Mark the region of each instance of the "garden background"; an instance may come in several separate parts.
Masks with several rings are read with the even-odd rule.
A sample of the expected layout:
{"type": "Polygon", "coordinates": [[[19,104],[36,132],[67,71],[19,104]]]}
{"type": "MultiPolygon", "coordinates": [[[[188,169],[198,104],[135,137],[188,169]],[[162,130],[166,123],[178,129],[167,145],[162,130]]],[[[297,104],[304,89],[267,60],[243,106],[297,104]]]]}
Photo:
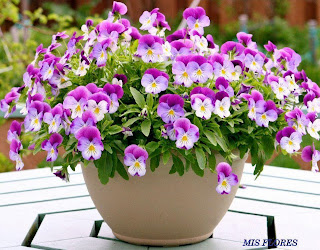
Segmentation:
{"type": "MultiPolygon", "coordinates": [[[[320,84],[320,70],[319,66],[320,60],[319,30],[320,16],[320,0],[193,0],[125,0],[128,7],[128,19],[139,27],[138,20],[144,10],[151,10],[157,6],[166,16],[173,31],[178,28],[182,20],[182,10],[186,8],[191,4],[197,4],[205,9],[211,20],[211,26],[205,29],[205,34],[212,34],[217,44],[221,44],[228,40],[236,40],[236,32],[243,31],[253,34],[253,39],[263,51],[263,45],[270,40],[280,48],[289,46],[301,55],[303,60],[299,68],[305,69],[307,76],[315,82],[320,84]]],[[[86,19],[90,18],[97,22],[107,18],[107,14],[112,6],[112,0],[19,0],[0,0],[0,100],[13,86],[22,86],[22,77],[28,64],[33,60],[36,47],[42,43],[46,48],[51,42],[51,36],[59,31],[66,31],[71,35],[74,31],[81,32],[80,28],[86,19]]],[[[283,155],[279,156],[275,153],[273,158],[267,164],[281,167],[310,169],[310,166],[296,158],[292,158],[283,155]]],[[[8,158],[9,144],[3,138],[0,145],[0,172],[11,171],[15,168],[8,158]]],[[[24,161],[26,169],[46,166],[45,154],[39,153],[34,157],[31,152],[24,161]]],[[[11,121],[6,121],[0,112],[0,139],[5,137],[11,121]]],[[[19,112],[15,112],[13,119],[23,119],[19,112]]],[[[310,139],[306,138],[302,146],[310,144],[310,139]]],[[[320,142],[315,148],[320,149],[320,142]]]]}

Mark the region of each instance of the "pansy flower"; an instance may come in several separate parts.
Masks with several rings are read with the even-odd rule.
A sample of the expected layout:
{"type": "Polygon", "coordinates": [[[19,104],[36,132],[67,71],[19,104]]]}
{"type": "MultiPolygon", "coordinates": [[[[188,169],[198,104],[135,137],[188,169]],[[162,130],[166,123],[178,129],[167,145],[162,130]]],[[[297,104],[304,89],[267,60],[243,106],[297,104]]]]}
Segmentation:
{"type": "Polygon", "coordinates": [[[15,88],[12,88],[10,92],[5,95],[5,98],[0,101],[0,110],[5,113],[5,118],[8,118],[9,114],[14,112],[16,108],[14,105],[10,111],[10,106],[12,103],[16,103],[19,99],[21,94],[18,92],[18,88],[14,87],[15,88]]]}
{"type": "Polygon", "coordinates": [[[103,43],[97,42],[93,48],[93,49],[90,55],[90,58],[92,58],[96,59],[96,63],[98,67],[104,67],[106,64],[107,56],[107,52],[106,50],[108,46],[108,43],[103,43]]]}
{"type": "Polygon", "coordinates": [[[303,161],[308,162],[312,162],[312,169],[310,169],[314,172],[319,172],[319,168],[317,164],[317,163],[320,159],[320,153],[319,151],[315,149],[315,146],[313,142],[313,146],[307,146],[302,150],[301,157],[303,161]]]}
{"type": "Polygon", "coordinates": [[[159,100],[159,104],[157,109],[157,113],[165,123],[172,123],[176,121],[179,118],[184,116],[184,111],[183,107],[184,105],[184,101],[182,97],[176,94],[166,94],[161,96],[159,100]]]}
{"type": "Polygon", "coordinates": [[[251,54],[252,53],[247,53],[244,60],[245,67],[249,69],[254,72],[261,73],[261,71],[263,67],[264,63],[264,59],[259,53],[255,53],[255,55],[251,54]]]}
{"type": "Polygon", "coordinates": [[[230,116],[231,114],[229,108],[230,110],[231,103],[230,99],[228,95],[225,91],[221,91],[216,94],[216,99],[214,107],[214,113],[220,117],[220,118],[224,118],[230,116]]]}
{"type": "Polygon", "coordinates": [[[175,76],[174,75],[175,82],[173,83],[180,85],[182,85],[186,87],[190,87],[192,85],[193,81],[190,77],[187,71],[187,66],[190,60],[191,60],[191,56],[185,56],[187,55],[183,56],[177,56],[175,59],[175,60],[172,65],[172,72],[175,76]]]}
{"type": "Polygon", "coordinates": [[[66,98],[64,99],[63,104],[63,108],[71,110],[72,114],[71,113],[71,118],[73,119],[77,117],[81,117],[87,105],[87,101],[89,97],[91,94],[89,90],[85,87],[84,86],[80,86],[68,93],[66,98]]]}
{"type": "Polygon", "coordinates": [[[105,114],[108,113],[109,105],[110,107],[111,100],[108,95],[101,92],[96,93],[92,94],[88,100],[88,110],[92,111],[92,112],[95,116],[97,120],[97,121],[101,121],[104,117],[105,114]]]}
{"type": "Polygon", "coordinates": [[[116,84],[122,87],[123,87],[124,84],[127,83],[128,79],[127,79],[126,75],[122,74],[115,74],[112,80],[112,84],[116,84]]]}
{"type": "Polygon", "coordinates": [[[63,109],[62,104],[59,104],[52,108],[50,112],[45,113],[44,116],[43,121],[49,125],[49,129],[48,127],[49,133],[54,133],[58,132],[58,130],[61,124],[61,118],[63,114],[63,109]]]}
{"type": "Polygon", "coordinates": [[[289,154],[296,152],[300,149],[300,143],[302,142],[302,138],[301,134],[291,127],[286,127],[278,132],[276,136],[276,139],[277,141],[280,145],[282,149],[286,150],[289,154]]]}
{"type": "Polygon", "coordinates": [[[144,88],[145,86],[145,91],[148,93],[157,94],[167,89],[168,85],[169,76],[165,72],[159,71],[159,70],[155,68],[151,68],[151,69],[146,70],[141,80],[141,83],[144,88]]]}
{"type": "Polygon", "coordinates": [[[310,121],[309,122],[307,126],[307,131],[309,134],[311,136],[317,140],[319,140],[320,139],[319,135],[320,127],[320,119],[316,119],[317,115],[315,112],[314,112],[306,114],[306,118],[310,121]]]}
{"type": "Polygon", "coordinates": [[[216,167],[217,174],[218,178],[218,185],[216,189],[216,191],[220,194],[229,194],[231,191],[231,187],[237,185],[239,181],[238,182],[238,178],[236,174],[232,173],[232,169],[230,165],[229,164],[225,162],[220,162],[216,167]]]}
{"type": "Polygon", "coordinates": [[[187,8],[183,13],[183,17],[187,22],[188,27],[190,30],[194,30],[198,32],[198,33],[202,35],[204,34],[204,29],[202,28],[209,26],[210,24],[210,20],[208,16],[206,16],[205,10],[201,7],[197,7],[195,8],[187,8]]]}
{"type": "Polygon", "coordinates": [[[234,91],[232,87],[231,87],[226,79],[222,77],[221,77],[217,78],[215,85],[217,90],[218,89],[219,91],[223,91],[227,93],[229,97],[233,97],[234,95],[234,91]]]}
{"type": "Polygon", "coordinates": [[[84,159],[89,160],[96,160],[100,158],[103,150],[104,150],[104,147],[101,138],[100,132],[96,127],[92,126],[87,126],[89,127],[84,127],[77,132],[76,137],[78,139],[78,143],[77,147],[80,152],[81,152],[84,159]]]}
{"type": "Polygon", "coordinates": [[[276,95],[276,98],[280,100],[284,100],[290,93],[289,87],[287,82],[282,78],[280,78],[279,77],[278,82],[274,81],[273,80],[270,84],[273,91],[276,95]]]}
{"type": "Polygon", "coordinates": [[[303,112],[298,108],[293,109],[295,110],[290,111],[285,114],[285,118],[289,126],[293,127],[296,130],[303,135],[307,134],[306,133],[306,128],[308,125],[310,121],[303,112]]]}
{"type": "Polygon", "coordinates": [[[196,111],[195,115],[203,119],[210,119],[211,115],[214,110],[214,107],[211,99],[202,94],[195,94],[191,96],[191,105],[192,109],[196,111]]]}
{"type": "Polygon", "coordinates": [[[238,32],[236,36],[237,36],[238,42],[251,49],[256,50],[257,48],[257,46],[256,42],[253,42],[252,39],[253,34],[252,36],[252,34],[248,34],[244,32],[238,32]]]}
{"type": "Polygon", "coordinates": [[[296,82],[295,77],[293,73],[294,72],[289,71],[284,74],[285,81],[288,83],[288,87],[291,92],[295,91],[295,90],[299,89],[299,87],[296,82]]]}
{"type": "Polygon", "coordinates": [[[44,62],[43,62],[40,72],[41,75],[43,80],[46,81],[44,80],[48,80],[53,76],[54,70],[54,62],[50,62],[52,63],[50,64],[46,61],[44,62]]]}
{"type": "Polygon", "coordinates": [[[205,58],[202,56],[198,55],[194,55],[190,60],[190,61],[187,66],[187,72],[190,77],[192,81],[199,83],[204,83],[212,76],[213,70],[211,64],[208,63],[206,58],[205,58]]]}
{"type": "Polygon", "coordinates": [[[178,118],[173,124],[173,128],[175,129],[176,135],[176,146],[181,149],[185,149],[187,150],[191,149],[194,145],[199,139],[199,128],[195,125],[192,124],[189,119],[185,118],[178,118]]]}
{"type": "Polygon", "coordinates": [[[113,2],[112,12],[113,14],[118,13],[121,15],[125,15],[127,12],[127,7],[124,3],[116,1],[113,2]]]}
{"type": "Polygon", "coordinates": [[[21,170],[24,166],[24,163],[22,161],[20,154],[19,154],[22,148],[22,143],[19,141],[15,139],[14,138],[11,142],[10,147],[9,156],[11,160],[16,162],[16,169],[17,171],[21,170]]]}
{"type": "Polygon", "coordinates": [[[226,55],[228,60],[238,60],[243,61],[244,57],[245,57],[244,53],[243,53],[245,49],[243,45],[240,43],[232,41],[228,41],[223,44],[222,44],[220,49],[222,55],[226,55]]]}
{"type": "Polygon", "coordinates": [[[79,68],[78,66],[77,70],[74,71],[76,75],[81,76],[82,76],[86,75],[87,71],[87,70],[90,66],[91,65],[87,64],[87,62],[83,60],[80,60],[79,64],[79,68]]]}
{"type": "Polygon", "coordinates": [[[164,41],[160,38],[156,36],[150,35],[143,35],[139,40],[139,44],[137,50],[138,55],[141,56],[142,60],[145,62],[158,62],[158,58],[159,54],[161,56],[163,52],[162,46],[163,42],[164,41]]]}
{"type": "Polygon", "coordinates": [[[46,103],[39,101],[35,101],[31,103],[29,109],[28,108],[28,113],[24,121],[24,126],[26,131],[39,131],[41,128],[44,112],[45,113],[50,111],[50,106],[46,103]]]}
{"type": "Polygon", "coordinates": [[[41,145],[42,149],[48,152],[46,160],[49,162],[52,162],[56,160],[58,155],[58,148],[61,144],[63,140],[63,138],[60,134],[56,133],[55,133],[50,136],[49,140],[47,140],[43,141],[41,145]]]}
{"type": "Polygon", "coordinates": [[[84,127],[92,126],[96,126],[97,121],[96,117],[92,111],[88,110],[83,113],[81,118],[79,117],[75,118],[72,122],[70,126],[71,133],[75,135],[76,137],[77,132],[84,127]]]}
{"type": "Polygon", "coordinates": [[[164,124],[164,126],[166,134],[167,137],[165,137],[171,139],[169,140],[175,141],[176,139],[176,133],[172,123],[167,123],[169,124],[164,124]]]}
{"type": "Polygon", "coordinates": [[[147,11],[144,11],[142,15],[140,16],[139,21],[142,25],[140,28],[142,30],[149,30],[154,27],[153,26],[153,25],[156,19],[157,15],[156,13],[151,13],[147,11]]]}
{"type": "Polygon", "coordinates": [[[146,171],[146,162],[148,158],[148,154],[147,151],[138,146],[134,144],[132,144],[125,149],[124,154],[124,164],[129,167],[128,171],[131,176],[138,176],[140,177],[145,175],[146,171]]]}
{"type": "Polygon", "coordinates": [[[275,104],[272,100],[268,100],[268,101],[258,102],[256,108],[256,119],[255,119],[258,126],[267,127],[268,127],[269,123],[269,122],[273,122],[277,120],[278,116],[277,109],[275,104]],[[263,103],[263,107],[262,105],[263,103]]]}
{"type": "Polygon", "coordinates": [[[121,98],[122,98],[124,92],[121,86],[116,84],[111,84],[107,83],[103,88],[103,90],[110,98],[110,102],[108,108],[108,112],[111,113],[111,114],[116,112],[119,106],[119,104],[118,100],[121,98]]]}
{"type": "Polygon", "coordinates": [[[11,124],[7,134],[7,140],[10,142],[15,139],[15,140],[20,141],[19,138],[20,134],[21,136],[21,131],[22,123],[18,122],[19,121],[14,120],[11,124]]]}

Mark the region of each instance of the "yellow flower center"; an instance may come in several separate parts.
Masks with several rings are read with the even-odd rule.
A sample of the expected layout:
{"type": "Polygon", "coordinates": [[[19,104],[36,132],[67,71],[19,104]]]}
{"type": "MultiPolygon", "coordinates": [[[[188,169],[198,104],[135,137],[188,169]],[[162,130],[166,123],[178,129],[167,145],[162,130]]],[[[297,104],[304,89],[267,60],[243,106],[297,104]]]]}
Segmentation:
{"type": "Polygon", "coordinates": [[[264,120],[268,119],[267,118],[266,114],[264,114],[260,117],[264,120]]]}
{"type": "Polygon", "coordinates": [[[314,128],[310,129],[313,131],[311,132],[315,132],[315,129],[314,128]]]}
{"type": "Polygon", "coordinates": [[[187,140],[188,142],[188,138],[187,135],[185,135],[182,137],[182,141],[186,142],[187,140]]]}
{"type": "Polygon", "coordinates": [[[234,76],[236,76],[236,72],[232,72],[232,74],[231,72],[232,76],[236,77],[234,76]]]}
{"type": "Polygon", "coordinates": [[[294,83],[291,79],[290,84],[293,85],[294,85],[294,83]]]}
{"type": "Polygon", "coordinates": [[[148,49],[147,54],[148,55],[150,56],[153,55],[153,51],[150,49],[148,49]]]}
{"type": "Polygon", "coordinates": [[[292,126],[296,131],[297,127],[296,125],[295,125],[292,126]]]}
{"type": "Polygon", "coordinates": [[[253,113],[255,112],[255,108],[253,106],[251,109],[252,114],[253,113]]]}
{"type": "Polygon", "coordinates": [[[293,144],[293,143],[290,139],[288,143],[291,147],[293,144]]]}
{"type": "Polygon", "coordinates": [[[188,73],[186,72],[185,72],[181,75],[185,78],[189,77],[188,76],[188,73]]]}
{"type": "Polygon", "coordinates": [[[77,106],[75,111],[78,112],[82,111],[81,110],[81,106],[79,105],[77,106]]]}
{"type": "Polygon", "coordinates": [[[202,75],[202,71],[199,69],[198,69],[196,74],[199,76],[202,75]]]}
{"type": "Polygon", "coordinates": [[[283,88],[281,87],[279,87],[279,92],[283,92],[283,88]]]}
{"type": "Polygon", "coordinates": [[[82,72],[84,70],[84,66],[81,66],[80,69],[82,72]]]}
{"type": "Polygon", "coordinates": [[[203,112],[207,111],[206,110],[204,106],[201,106],[200,110],[203,112]]]}
{"type": "Polygon", "coordinates": [[[52,147],[51,152],[51,154],[54,154],[54,149],[52,147]]]}
{"type": "Polygon", "coordinates": [[[94,111],[95,114],[99,114],[100,110],[97,106],[94,111]]]}
{"type": "Polygon", "coordinates": [[[64,83],[66,80],[63,78],[61,78],[61,83],[64,83]]]}
{"type": "Polygon", "coordinates": [[[49,68],[48,74],[51,74],[52,72],[51,68],[50,70],[49,68]]]}
{"type": "Polygon", "coordinates": [[[172,116],[175,114],[174,110],[170,109],[168,113],[171,117],[172,116]]]}
{"type": "Polygon", "coordinates": [[[52,121],[52,126],[55,126],[56,124],[55,120],[52,121]]]}
{"type": "Polygon", "coordinates": [[[226,180],[223,180],[221,184],[223,187],[227,187],[228,184],[226,180]]]}
{"type": "Polygon", "coordinates": [[[158,85],[154,82],[151,84],[152,88],[156,88],[157,86],[158,85]]]}
{"type": "Polygon", "coordinates": [[[89,151],[93,152],[91,151],[95,151],[95,146],[92,144],[91,143],[88,149],[89,149],[89,151]]]}
{"type": "Polygon", "coordinates": [[[34,124],[39,124],[39,119],[37,117],[34,121],[34,124]]]}
{"type": "Polygon", "coordinates": [[[256,62],[254,60],[252,63],[253,66],[256,66],[256,62]]]}
{"type": "Polygon", "coordinates": [[[198,27],[199,29],[199,25],[198,22],[196,22],[194,27],[197,29],[198,27]]]}
{"type": "Polygon", "coordinates": [[[140,168],[141,165],[140,164],[137,160],[134,164],[134,165],[136,168],[140,168]]]}
{"type": "Polygon", "coordinates": [[[104,58],[104,52],[102,52],[100,56],[101,59],[104,58]]]}
{"type": "Polygon", "coordinates": [[[226,70],[224,69],[222,69],[221,72],[222,75],[225,75],[226,74],[226,70]]]}
{"type": "Polygon", "coordinates": [[[222,106],[221,105],[219,109],[221,110],[219,111],[224,111],[224,107],[222,106]]]}
{"type": "Polygon", "coordinates": [[[150,18],[149,20],[148,18],[147,24],[150,24],[151,22],[150,18]]]}

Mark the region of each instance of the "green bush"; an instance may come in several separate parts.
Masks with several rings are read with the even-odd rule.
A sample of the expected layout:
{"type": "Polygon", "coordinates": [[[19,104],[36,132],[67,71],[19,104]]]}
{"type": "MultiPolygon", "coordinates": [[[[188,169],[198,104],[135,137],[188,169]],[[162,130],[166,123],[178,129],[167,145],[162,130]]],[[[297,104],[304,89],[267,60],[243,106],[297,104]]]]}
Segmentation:
{"type": "Polygon", "coordinates": [[[0,153],[0,173],[2,172],[6,172],[10,171],[14,169],[14,165],[13,164],[4,154],[0,153]]]}

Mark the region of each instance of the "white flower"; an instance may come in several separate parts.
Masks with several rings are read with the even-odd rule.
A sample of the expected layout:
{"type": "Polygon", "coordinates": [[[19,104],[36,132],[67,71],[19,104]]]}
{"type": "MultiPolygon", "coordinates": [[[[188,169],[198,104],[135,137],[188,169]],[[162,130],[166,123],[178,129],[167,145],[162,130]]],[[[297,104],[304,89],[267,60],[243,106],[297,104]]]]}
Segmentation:
{"type": "Polygon", "coordinates": [[[141,16],[140,15],[139,22],[143,25],[139,28],[142,30],[148,30],[153,27],[153,23],[155,22],[157,15],[156,13],[151,14],[150,12],[146,11],[145,10],[141,16]]]}
{"type": "Polygon", "coordinates": [[[235,66],[233,71],[231,71],[229,78],[233,81],[238,81],[242,72],[242,70],[240,66],[238,65],[235,66]]]}
{"type": "Polygon", "coordinates": [[[294,132],[289,136],[291,137],[282,137],[280,141],[280,145],[282,149],[286,150],[290,154],[295,152],[299,150],[300,148],[300,143],[302,142],[302,138],[300,133],[298,132],[294,132]]]}
{"type": "Polygon", "coordinates": [[[315,112],[319,113],[320,111],[320,98],[316,98],[311,101],[309,101],[307,102],[308,112],[315,112]]]}
{"type": "Polygon", "coordinates": [[[208,42],[206,38],[204,37],[195,36],[195,45],[200,52],[206,52],[208,49],[208,42]]]}
{"type": "Polygon", "coordinates": [[[285,96],[288,96],[290,93],[290,89],[289,91],[288,85],[284,79],[283,78],[279,78],[279,82],[272,81],[271,84],[270,84],[273,91],[276,95],[277,99],[282,100],[284,100],[285,96]]]}
{"type": "Polygon", "coordinates": [[[315,120],[312,124],[312,122],[309,122],[307,129],[307,131],[310,135],[311,136],[317,140],[319,140],[319,133],[318,133],[320,130],[320,119],[315,120]]]}
{"type": "Polygon", "coordinates": [[[101,101],[97,104],[95,100],[89,100],[88,103],[88,110],[92,111],[95,116],[97,120],[97,121],[101,121],[104,117],[104,116],[108,111],[108,104],[107,102],[103,100],[101,101]]]}
{"type": "Polygon", "coordinates": [[[230,116],[230,112],[229,109],[231,104],[230,99],[229,97],[225,97],[220,101],[221,100],[216,100],[215,105],[214,113],[218,115],[219,117],[224,118],[230,116]]]}
{"type": "Polygon", "coordinates": [[[202,101],[200,98],[195,98],[194,103],[193,101],[192,107],[196,112],[196,116],[197,116],[203,119],[210,119],[212,113],[214,109],[212,102],[210,98],[206,98],[206,99],[202,101]]]}
{"type": "Polygon", "coordinates": [[[75,71],[75,74],[79,76],[83,76],[86,75],[87,71],[88,67],[89,69],[89,65],[87,65],[85,61],[84,61],[80,62],[78,69],[75,71]]]}
{"type": "Polygon", "coordinates": [[[81,30],[84,32],[83,37],[84,35],[83,39],[84,41],[88,40],[89,34],[89,30],[86,24],[84,24],[81,26],[81,30]]]}
{"type": "Polygon", "coordinates": [[[167,41],[162,45],[164,56],[171,57],[172,55],[171,50],[171,46],[169,42],[167,41]]]}
{"type": "Polygon", "coordinates": [[[288,84],[288,87],[290,91],[294,91],[298,89],[299,87],[296,83],[295,78],[293,73],[291,76],[289,75],[286,76],[285,79],[288,84]]]}

